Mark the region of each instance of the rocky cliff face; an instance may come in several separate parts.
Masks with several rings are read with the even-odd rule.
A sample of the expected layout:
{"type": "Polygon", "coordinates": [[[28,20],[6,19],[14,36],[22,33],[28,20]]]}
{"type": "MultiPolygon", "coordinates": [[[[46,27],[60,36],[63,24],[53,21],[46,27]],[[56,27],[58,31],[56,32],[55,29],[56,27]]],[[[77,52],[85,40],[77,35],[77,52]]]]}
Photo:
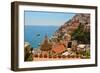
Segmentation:
{"type": "Polygon", "coordinates": [[[59,28],[55,33],[53,36],[53,38],[55,38],[59,40],[64,40],[62,41],[67,40],[65,41],[75,40],[87,43],[88,42],[89,44],[90,36],[90,14],[83,14],[81,13],[79,14],[80,13],[76,14],[73,18],[66,22],[60,27],[59,28]],[[79,40],[83,38],[84,38],[83,40],[79,40]],[[82,41],[85,40],[87,41],[82,41]],[[80,39],[77,39],[78,38],[80,39]]]}
{"type": "Polygon", "coordinates": [[[90,14],[76,14],[73,18],[63,24],[57,31],[58,33],[64,31],[68,33],[69,34],[70,34],[76,30],[80,24],[83,25],[85,30],[89,31],[90,27],[90,14]]]}

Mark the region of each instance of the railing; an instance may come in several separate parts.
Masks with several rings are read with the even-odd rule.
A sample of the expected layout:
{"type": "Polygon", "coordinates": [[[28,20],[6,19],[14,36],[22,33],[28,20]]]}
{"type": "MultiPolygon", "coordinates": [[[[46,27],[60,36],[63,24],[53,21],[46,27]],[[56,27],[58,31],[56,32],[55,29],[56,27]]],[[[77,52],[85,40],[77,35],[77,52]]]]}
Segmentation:
{"type": "Polygon", "coordinates": [[[33,54],[33,58],[49,58],[49,59],[53,58],[54,59],[58,58],[59,59],[64,58],[62,59],[67,58],[82,58],[78,55],[74,56],[75,55],[66,55],[68,56],[64,55],[56,55],[52,56],[54,55],[42,54],[33,54]]]}

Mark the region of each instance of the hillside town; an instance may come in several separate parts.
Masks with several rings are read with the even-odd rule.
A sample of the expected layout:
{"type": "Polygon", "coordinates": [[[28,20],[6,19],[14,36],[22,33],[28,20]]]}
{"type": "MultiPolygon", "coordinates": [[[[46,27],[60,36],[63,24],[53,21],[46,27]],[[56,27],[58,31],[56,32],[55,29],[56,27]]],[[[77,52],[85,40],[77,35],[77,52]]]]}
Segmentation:
{"type": "Polygon", "coordinates": [[[76,14],[73,18],[66,22],[60,27],[59,28],[50,38],[48,38],[48,34],[45,34],[43,41],[41,42],[39,48],[36,48],[36,49],[32,47],[31,46],[29,42],[25,42],[24,45],[24,61],[41,61],[56,60],[63,60],[78,59],[90,59],[90,14],[83,14],[79,13],[81,14],[76,14]]]}

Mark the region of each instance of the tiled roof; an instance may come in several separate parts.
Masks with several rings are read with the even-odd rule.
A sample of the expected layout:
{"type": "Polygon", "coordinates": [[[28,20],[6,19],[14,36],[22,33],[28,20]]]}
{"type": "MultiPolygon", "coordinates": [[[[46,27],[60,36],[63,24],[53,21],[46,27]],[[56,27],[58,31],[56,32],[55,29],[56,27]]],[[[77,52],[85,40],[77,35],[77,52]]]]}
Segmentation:
{"type": "Polygon", "coordinates": [[[66,50],[65,49],[65,48],[63,44],[58,44],[52,48],[52,51],[56,53],[61,53],[66,50]]]}

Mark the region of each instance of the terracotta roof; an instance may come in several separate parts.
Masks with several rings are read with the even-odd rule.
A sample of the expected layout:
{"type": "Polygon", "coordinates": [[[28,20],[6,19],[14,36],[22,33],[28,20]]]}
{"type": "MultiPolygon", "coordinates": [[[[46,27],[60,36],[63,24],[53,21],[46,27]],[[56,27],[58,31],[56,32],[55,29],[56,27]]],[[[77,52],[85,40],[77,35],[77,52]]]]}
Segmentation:
{"type": "Polygon", "coordinates": [[[65,48],[63,44],[57,44],[56,46],[52,48],[52,51],[56,53],[61,53],[66,50],[65,49],[65,48]]]}

